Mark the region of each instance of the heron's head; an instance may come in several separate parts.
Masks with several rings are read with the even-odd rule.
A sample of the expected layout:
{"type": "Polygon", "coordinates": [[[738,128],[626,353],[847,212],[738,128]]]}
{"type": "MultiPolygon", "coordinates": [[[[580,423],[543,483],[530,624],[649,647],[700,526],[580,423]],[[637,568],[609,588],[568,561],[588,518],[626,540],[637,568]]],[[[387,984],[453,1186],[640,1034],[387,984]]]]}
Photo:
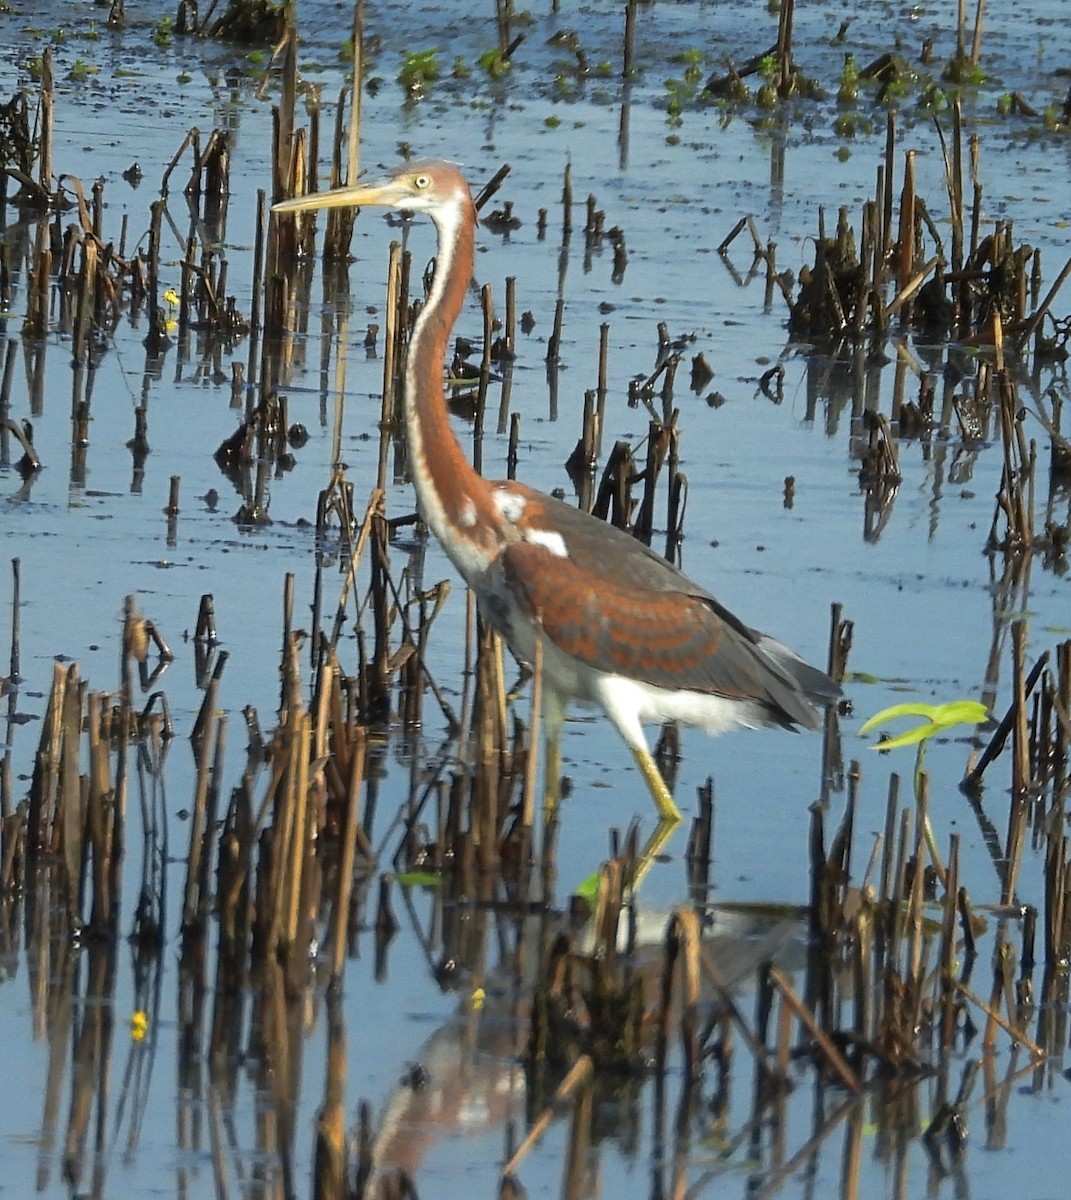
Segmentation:
{"type": "Polygon", "coordinates": [[[458,210],[473,203],[466,179],[455,164],[436,160],[421,160],[406,163],[392,171],[386,178],[373,182],[364,182],[281,201],[273,206],[273,211],[279,213],[305,212],[319,209],[373,205],[389,207],[408,212],[421,212],[437,217],[450,210],[458,210]]]}

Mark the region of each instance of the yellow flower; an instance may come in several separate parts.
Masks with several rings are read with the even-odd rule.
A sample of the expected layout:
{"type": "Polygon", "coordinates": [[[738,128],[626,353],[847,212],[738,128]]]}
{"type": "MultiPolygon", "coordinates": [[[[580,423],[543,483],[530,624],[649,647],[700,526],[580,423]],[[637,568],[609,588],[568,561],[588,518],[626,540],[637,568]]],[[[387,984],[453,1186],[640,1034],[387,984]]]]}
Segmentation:
{"type": "Polygon", "coordinates": [[[143,1010],[138,1010],[131,1014],[130,1023],[130,1030],[131,1040],[135,1042],[140,1042],[144,1040],[148,1029],[148,1018],[147,1013],[143,1010]]]}

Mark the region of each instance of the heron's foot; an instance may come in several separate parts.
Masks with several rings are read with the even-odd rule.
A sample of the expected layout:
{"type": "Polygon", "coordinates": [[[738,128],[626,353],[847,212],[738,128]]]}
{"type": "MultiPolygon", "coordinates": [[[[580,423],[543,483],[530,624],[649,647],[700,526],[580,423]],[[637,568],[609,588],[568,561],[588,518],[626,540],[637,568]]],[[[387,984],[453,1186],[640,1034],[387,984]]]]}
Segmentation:
{"type": "Polygon", "coordinates": [[[527,664],[521,663],[518,676],[516,680],[506,694],[506,701],[509,703],[514,703],[520,698],[528,683],[533,678],[533,671],[527,664]]]}

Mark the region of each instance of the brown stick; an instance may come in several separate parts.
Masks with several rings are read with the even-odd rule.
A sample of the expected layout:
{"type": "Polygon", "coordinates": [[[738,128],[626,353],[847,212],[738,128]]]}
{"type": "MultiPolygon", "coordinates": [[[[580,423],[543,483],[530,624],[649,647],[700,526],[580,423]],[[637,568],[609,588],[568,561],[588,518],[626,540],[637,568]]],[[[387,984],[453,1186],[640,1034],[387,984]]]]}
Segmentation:
{"type": "Polygon", "coordinates": [[[830,1038],[818,1024],[813,1014],[797,994],[786,977],[775,967],[770,966],[769,977],[781,993],[785,1001],[808,1031],[841,1079],[845,1086],[855,1093],[862,1092],[862,1083],[830,1038]]]}
{"type": "Polygon", "coordinates": [[[503,1167],[501,1173],[503,1177],[513,1174],[549,1126],[554,1116],[556,1107],[583,1088],[590,1086],[594,1076],[594,1065],[589,1055],[583,1055],[578,1058],[556,1090],[551,1104],[545,1107],[533,1123],[527,1135],[512,1157],[503,1167]]]}

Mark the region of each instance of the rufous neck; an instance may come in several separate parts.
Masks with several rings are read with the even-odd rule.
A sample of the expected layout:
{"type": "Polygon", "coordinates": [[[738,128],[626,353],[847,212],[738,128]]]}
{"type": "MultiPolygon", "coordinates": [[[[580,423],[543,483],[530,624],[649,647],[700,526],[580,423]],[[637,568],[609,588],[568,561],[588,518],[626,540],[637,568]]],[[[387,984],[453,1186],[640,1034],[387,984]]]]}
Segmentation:
{"type": "Polygon", "coordinates": [[[423,517],[455,561],[451,548],[460,538],[481,539],[496,518],[488,484],[472,467],[451,429],[443,385],[443,366],[450,334],[462,308],[473,271],[476,212],[467,192],[464,201],[433,214],[438,233],[438,251],[431,289],[411,331],[406,371],[405,414],[412,472],[423,517]]]}

